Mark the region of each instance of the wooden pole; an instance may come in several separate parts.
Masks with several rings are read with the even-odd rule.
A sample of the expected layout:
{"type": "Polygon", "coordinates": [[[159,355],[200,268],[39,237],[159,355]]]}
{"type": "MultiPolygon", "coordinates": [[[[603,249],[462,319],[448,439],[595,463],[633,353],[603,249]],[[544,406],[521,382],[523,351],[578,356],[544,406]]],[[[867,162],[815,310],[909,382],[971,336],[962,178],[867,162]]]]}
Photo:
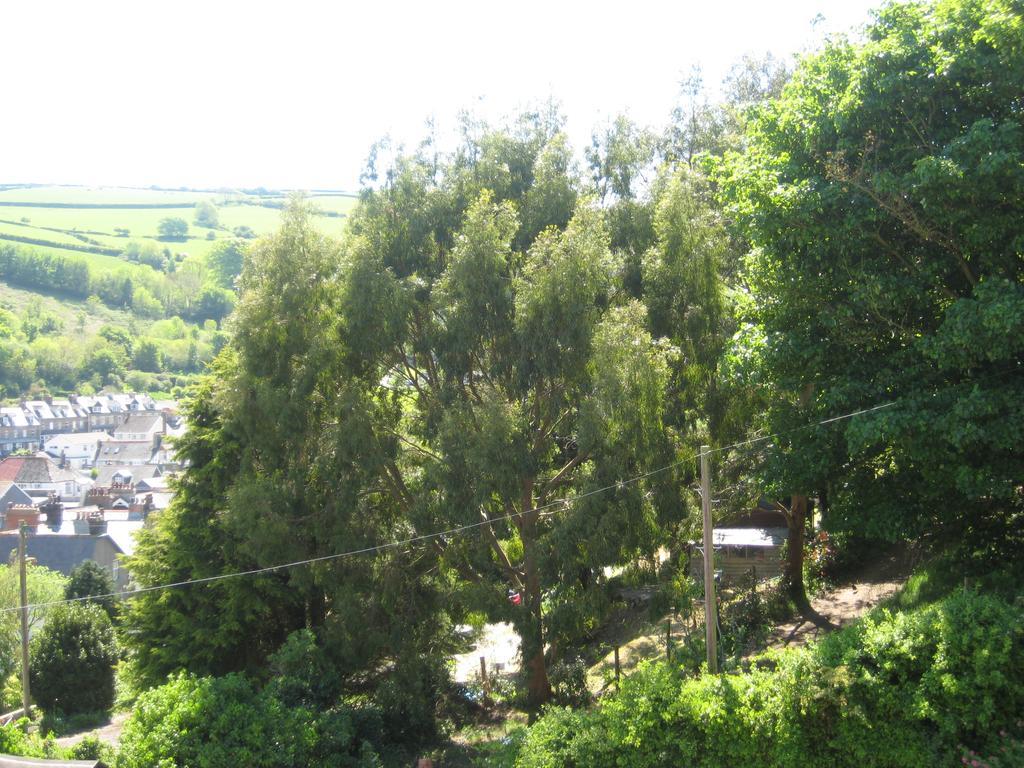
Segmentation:
{"type": "Polygon", "coordinates": [[[485,656],[479,656],[480,666],[480,674],[482,687],[485,693],[489,692],[489,689],[486,666],[486,660],[485,656]]]}
{"type": "Polygon", "coordinates": [[[614,651],[614,667],[615,675],[616,687],[618,690],[620,675],[620,661],[619,646],[615,646],[614,651]]]}
{"type": "Polygon", "coordinates": [[[703,522],[704,574],[707,663],[709,672],[713,674],[717,673],[717,656],[716,637],[717,615],[715,596],[713,565],[713,529],[711,513],[711,495],[709,462],[708,458],[710,446],[701,446],[700,461],[701,487],[703,522]]]}
{"type": "Polygon", "coordinates": [[[22,696],[24,717],[30,717],[29,660],[29,634],[26,558],[27,526],[23,520],[20,525],[19,536],[20,601],[21,613],[21,640],[22,662],[22,696]]]}

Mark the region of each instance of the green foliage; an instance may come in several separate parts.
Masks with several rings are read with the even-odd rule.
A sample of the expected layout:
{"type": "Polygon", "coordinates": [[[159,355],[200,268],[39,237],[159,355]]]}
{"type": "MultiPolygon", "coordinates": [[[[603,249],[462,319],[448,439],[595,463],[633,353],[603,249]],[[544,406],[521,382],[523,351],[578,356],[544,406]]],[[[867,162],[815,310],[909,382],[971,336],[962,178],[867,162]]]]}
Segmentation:
{"type": "Polygon", "coordinates": [[[161,220],[157,228],[160,238],[166,240],[182,240],[186,239],[188,232],[188,225],[186,221],[179,217],[168,217],[161,220]]]}
{"type": "Polygon", "coordinates": [[[219,221],[216,205],[208,201],[201,201],[195,204],[194,217],[194,222],[197,226],[209,228],[213,229],[218,227],[219,221]]]}
{"type": "Polygon", "coordinates": [[[746,148],[720,165],[723,198],[740,232],[753,246],[743,268],[751,293],[736,351],[748,364],[735,367],[734,391],[768,406],[753,409],[755,426],[770,432],[786,431],[826,417],[895,400],[895,407],[820,429],[785,436],[761,469],[762,491],[782,498],[796,492],[829,497],[829,528],[893,540],[926,533],[935,542],[960,541],[963,555],[981,570],[1019,548],[1022,510],[1018,487],[1024,417],[1024,378],[1020,374],[1024,269],[1018,223],[1024,210],[1024,122],[1016,103],[1024,73],[1021,8],[1005,0],[943,0],[892,4],[880,9],[859,43],[837,37],[816,54],[804,58],[777,100],[752,112],[746,148]]]}
{"type": "Polygon", "coordinates": [[[314,712],[308,709],[283,704],[267,692],[258,690],[242,675],[234,675],[218,678],[198,678],[180,673],[165,684],[147,691],[140,696],[122,733],[116,768],[150,768],[154,766],[189,765],[198,768],[226,768],[243,765],[259,768],[289,768],[297,765],[366,768],[380,765],[371,746],[358,737],[350,717],[342,711],[314,712]]]}
{"type": "Polygon", "coordinates": [[[23,718],[15,722],[0,726],[0,754],[49,759],[60,759],[65,757],[64,751],[60,749],[50,737],[42,738],[36,733],[27,733],[28,719],[23,718]]]}
{"type": "Polygon", "coordinates": [[[841,766],[928,766],[951,763],[963,743],[978,749],[997,743],[996,734],[1014,722],[1024,699],[1024,670],[1014,661],[1024,649],[1024,621],[1015,606],[993,597],[960,591],[940,602],[909,613],[878,612],[860,624],[833,635],[815,647],[778,653],[771,658],[773,670],[757,669],[742,674],[688,678],[666,664],[647,665],[622,682],[622,690],[589,713],[552,709],[530,729],[516,764],[520,768],[595,765],[652,766],[698,764],[704,766],[756,765],[769,767],[799,764],[841,766]]]}
{"type": "Polygon", "coordinates": [[[103,608],[112,619],[116,613],[116,607],[114,594],[116,590],[113,580],[108,570],[94,561],[86,560],[72,570],[64,594],[65,599],[94,598],[89,600],[83,600],[83,604],[96,604],[103,608]]]}
{"type": "Polygon", "coordinates": [[[99,605],[68,604],[55,607],[48,616],[43,628],[31,639],[31,688],[33,696],[45,710],[62,712],[67,714],[110,709],[114,700],[114,665],[118,658],[112,625],[107,614],[99,605]]]}
{"type": "Polygon", "coordinates": [[[217,244],[206,256],[206,264],[217,284],[223,288],[234,289],[236,280],[242,272],[245,247],[243,240],[244,236],[238,236],[239,239],[226,240],[217,244]]]}
{"type": "Polygon", "coordinates": [[[76,760],[85,760],[100,761],[111,768],[116,765],[116,751],[113,746],[95,736],[86,736],[67,750],[69,759],[76,760]]]}
{"type": "MultiPolygon", "coordinates": [[[[19,570],[16,565],[0,565],[0,607],[5,609],[0,615],[0,677],[5,680],[20,668],[20,615],[16,609],[20,604],[20,587],[19,570]]],[[[39,605],[62,600],[67,579],[61,573],[33,564],[27,564],[27,586],[29,605],[39,605]]],[[[37,607],[29,609],[29,626],[30,636],[37,633],[50,611],[51,607],[37,607]]]]}
{"type": "Polygon", "coordinates": [[[380,187],[365,190],[343,245],[315,231],[308,206],[293,200],[280,231],[246,250],[231,340],[190,408],[190,432],[179,448],[191,463],[174,507],[141,536],[131,572],[143,585],[302,559],[493,518],[479,539],[435,540],[427,547],[369,553],[363,558],[192,591],[134,599],[127,620],[137,662],[148,680],[183,667],[204,674],[258,668],[297,628],[310,627],[348,691],[373,689],[385,729],[406,742],[434,730],[445,677],[440,662],[455,645],[450,626],[471,609],[513,621],[524,640],[534,703],[550,694],[543,649],[550,630],[580,637],[601,609],[602,568],[653,552],[684,511],[673,472],[664,472],[596,500],[586,492],[673,462],[676,446],[663,427],[669,369],[666,345],[652,339],[646,307],[623,291],[602,210],[578,198],[579,178],[556,115],[528,115],[509,128],[467,127],[464,145],[444,158],[424,152],[398,157],[380,187]],[[564,513],[542,515],[533,508],[558,500],[568,502],[564,513]],[[516,611],[506,598],[508,588],[523,592],[523,605],[516,611]],[[194,631],[173,634],[168,627],[189,625],[194,631]]]}
{"type": "Polygon", "coordinates": [[[157,344],[152,339],[142,339],[136,347],[132,361],[133,367],[141,371],[157,373],[163,369],[163,355],[157,344]]]}

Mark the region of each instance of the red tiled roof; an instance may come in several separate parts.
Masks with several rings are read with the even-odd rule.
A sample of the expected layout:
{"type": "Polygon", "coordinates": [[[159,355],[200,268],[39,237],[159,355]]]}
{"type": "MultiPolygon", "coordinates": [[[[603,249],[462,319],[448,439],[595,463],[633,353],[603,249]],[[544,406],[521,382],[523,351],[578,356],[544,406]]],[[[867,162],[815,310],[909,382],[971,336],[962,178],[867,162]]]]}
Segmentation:
{"type": "Polygon", "coordinates": [[[24,462],[24,457],[9,457],[0,462],[0,480],[4,480],[15,481],[17,476],[21,469],[24,462]]]}

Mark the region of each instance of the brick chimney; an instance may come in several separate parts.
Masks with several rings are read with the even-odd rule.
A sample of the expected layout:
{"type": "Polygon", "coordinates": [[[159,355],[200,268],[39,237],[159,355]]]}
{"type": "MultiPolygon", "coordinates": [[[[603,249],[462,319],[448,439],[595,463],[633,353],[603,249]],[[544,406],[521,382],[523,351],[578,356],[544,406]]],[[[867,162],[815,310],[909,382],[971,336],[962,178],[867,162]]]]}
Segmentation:
{"type": "Polygon", "coordinates": [[[39,511],[34,507],[30,505],[20,505],[10,501],[5,514],[3,530],[6,531],[11,530],[15,531],[19,530],[21,522],[25,522],[31,533],[36,533],[39,522],[39,511]]]}

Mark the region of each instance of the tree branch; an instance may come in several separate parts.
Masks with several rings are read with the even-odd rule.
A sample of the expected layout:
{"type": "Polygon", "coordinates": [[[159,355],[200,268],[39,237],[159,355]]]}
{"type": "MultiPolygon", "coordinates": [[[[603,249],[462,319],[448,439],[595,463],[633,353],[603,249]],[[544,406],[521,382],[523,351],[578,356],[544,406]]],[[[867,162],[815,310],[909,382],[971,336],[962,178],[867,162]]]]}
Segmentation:
{"type": "Polygon", "coordinates": [[[481,527],[492,549],[498,558],[500,567],[512,581],[515,586],[522,589],[523,585],[522,579],[520,574],[514,567],[493,530],[493,526],[484,509],[480,508],[480,517],[486,524],[481,527]]]}

